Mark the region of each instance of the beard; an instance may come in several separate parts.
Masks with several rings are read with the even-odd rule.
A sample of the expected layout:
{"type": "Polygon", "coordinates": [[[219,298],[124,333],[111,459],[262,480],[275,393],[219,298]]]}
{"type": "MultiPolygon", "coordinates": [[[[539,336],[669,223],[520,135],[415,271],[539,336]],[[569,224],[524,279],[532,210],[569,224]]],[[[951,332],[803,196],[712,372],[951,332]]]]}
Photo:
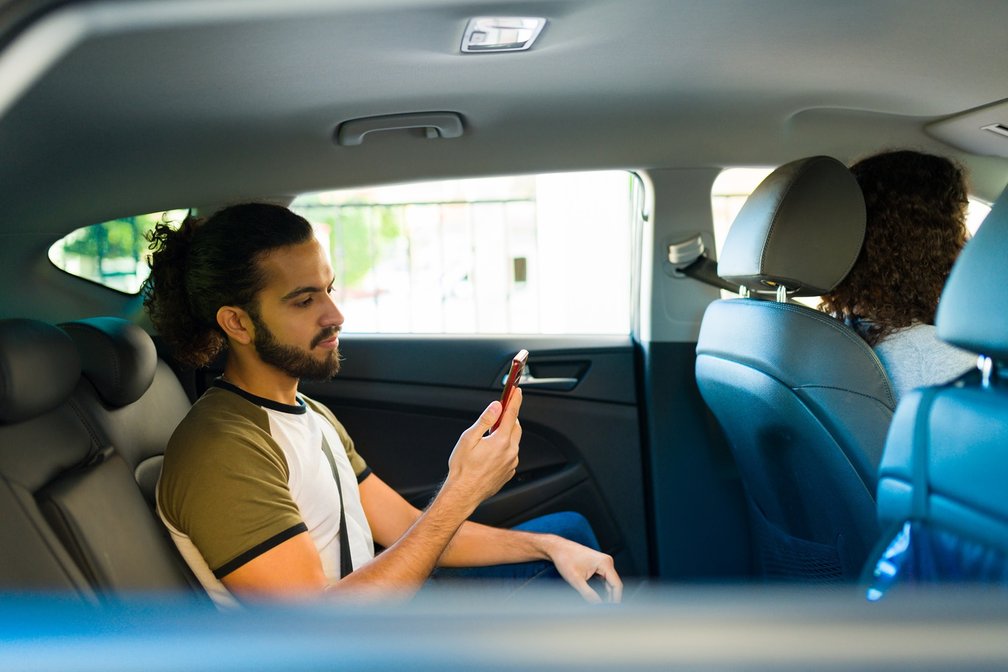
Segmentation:
{"type": "MultiPolygon", "coordinates": [[[[340,369],[340,357],[338,349],[328,352],[323,359],[316,359],[309,351],[281,343],[258,316],[250,315],[255,328],[254,344],[257,352],[262,361],[277,368],[291,377],[304,380],[325,381],[334,377],[340,369]]],[[[313,338],[310,346],[311,350],[322,341],[326,340],[339,333],[339,327],[330,327],[323,330],[313,338]]]]}

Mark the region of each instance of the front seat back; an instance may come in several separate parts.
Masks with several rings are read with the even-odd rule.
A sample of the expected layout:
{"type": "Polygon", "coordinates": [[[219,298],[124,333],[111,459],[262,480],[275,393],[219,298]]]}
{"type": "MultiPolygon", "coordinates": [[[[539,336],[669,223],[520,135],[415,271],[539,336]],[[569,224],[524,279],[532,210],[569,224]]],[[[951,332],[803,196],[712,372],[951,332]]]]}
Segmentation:
{"type": "Polygon", "coordinates": [[[846,276],[858,256],[865,232],[865,203],[855,179],[842,163],[823,156],[794,161],[775,170],[753,192],[734,221],[718,263],[719,275],[757,296],[714,301],[704,314],[697,346],[696,377],[701,394],[722,427],[735,458],[748,499],[757,573],[767,579],[830,582],[856,579],[878,535],[874,504],[875,476],[895,402],[888,379],[875,353],[851,328],[818,310],[786,301],[791,296],[817,296],[832,289],[846,276]],[[777,301],[759,298],[772,292],[777,301]]]}
{"type": "Polygon", "coordinates": [[[1007,188],[954,266],[943,293],[936,318],[937,333],[944,341],[979,354],[979,369],[950,384],[913,391],[901,401],[892,423],[880,470],[878,489],[878,515],[888,543],[875,563],[870,598],[879,599],[892,585],[940,581],[1008,582],[1008,402],[1008,297],[994,289],[1008,282],[1008,268],[1004,261],[1008,248],[1008,192],[1007,188]]]}

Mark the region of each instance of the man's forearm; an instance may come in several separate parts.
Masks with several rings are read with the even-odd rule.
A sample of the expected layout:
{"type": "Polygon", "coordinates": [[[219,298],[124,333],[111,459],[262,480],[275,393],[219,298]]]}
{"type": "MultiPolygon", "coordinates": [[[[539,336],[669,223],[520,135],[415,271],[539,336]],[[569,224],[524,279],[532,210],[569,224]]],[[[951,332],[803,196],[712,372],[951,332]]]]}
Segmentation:
{"type": "MultiPolygon", "coordinates": [[[[443,486],[431,504],[387,550],[370,563],[330,587],[331,591],[396,593],[408,596],[421,587],[464,522],[481,502],[498,491],[514,475],[518,462],[518,450],[521,432],[517,417],[522,398],[520,389],[515,389],[511,403],[502,416],[500,402],[494,401],[487,407],[476,422],[461,435],[448,459],[448,475],[443,486]],[[499,418],[501,422],[499,430],[486,434],[499,418]]],[[[362,488],[362,503],[376,539],[381,542],[391,539],[411,515],[411,509],[401,497],[376,480],[362,488]],[[393,506],[395,522],[385,523],[382,503],[393,506]]]]}
{"type": "Polygon", "coordinates": [[[466,521],[460,527],[438,562],[440,566],[453,567],[484,566],[550,559],[549,551],[556,538],[552,535],[501,529],[466,521]]]}

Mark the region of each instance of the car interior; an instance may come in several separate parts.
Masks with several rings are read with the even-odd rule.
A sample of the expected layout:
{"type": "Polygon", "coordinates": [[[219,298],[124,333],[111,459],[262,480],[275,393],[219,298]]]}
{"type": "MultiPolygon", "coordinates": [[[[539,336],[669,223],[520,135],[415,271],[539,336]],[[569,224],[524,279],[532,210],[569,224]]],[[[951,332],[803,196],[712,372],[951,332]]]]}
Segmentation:
{"type": "MultiPolygon", "coordinates": [[[[805,669],[814,664],[902,669],[984,668],[1007,662],[1008,498],[1005,488],[1007,317],[1004,256],[1008,248],[1008,102],[1001,59],[1008,4],[984,0],[853,3],[720,0],[42,0],[0,0],[0,563],[0,669],[130,669],[140,648],[167,669],[317,669],[337,647],[360,669],[469,669],[495,655],[488,669],[697,668],[805,669]],[[501,390],[513,354],[527,348],[520,464],[513,480],[478,508],[472,519],[505,528],[554,511],[583,513],[628,586],[624,606],[592,611],[564,599],[474,599],[466,592],[394,606],[282,605],[220,619],[156,515],[155,494],[165,448],[180,419],[222,371],[221,360],[197,371],[181,365],[145,314],[142,291],[112,288],[56,262],[52,248],[85,250],[84,227],[170,211],[205,215],[237,202],[320,203],[345,189],[349,213],[372,189],[409,186],[412,200],[389,200],[386,211],[431,206],[435,181],[533,177],[619,170],[627,218],[610,221],[599,192],[577,186],[554,208],[571,211],[569,226],[529,197],[488,195],[460,229],[449,217],[460,195],[437,196],[442,269],[469,248],[481,262],[422,281],[421,237],[360,244],[327,222],[335,268],[366,252],[381,271],[381,249],[417,264],[400,273],[410,311],[450,310],[458,297],[484,296],[473,278],[496,263],[506,270],[508,301],[543,283],[535,325],[552,325],[561,305],[589,326],[527,328],[508,303],[508,328],[484,328],[490,307],[468,327],[356,329],[350,308],[341,341],[342,369],[332,381],[303,381],[299,390],[334,411],[373,471],[418,508],[441,487],[454,441],[501,390]],[[976,372],[896,399],[880,359],[853,329],[814,306],[846,276],[862,248],[865,202],[848,166],[862,157],[898,147],[948,156],[966,168],[975,207],[990,210],[959,258],[942,296],[936,323],[939,338],[979,356],[976,372]],[[726,192],[737,206],[722,226],[717,211],[718,178],[733,169],[759,169],[760,180],[726,192]],[[538,213],[539,229],[499,234],[485,204],[538,213]],[[525,239],[556,246],[557,256],[519,250],[525,239]],[[616,286],[627,308],[613,321],[608,285],[616,286]],[[590,221],[593,209],[619,242],[604,242],[590,221]],[[912,645],[891,653],[897,624],[912,645]],[[299,654],[280,655],[287,639],[303,643],[299,654]],[[480,256],[485,234],[501,259],[480,256]],[[86,641],[92,658],[74,658],[74,646],[86,641]],[[460,653],[450,643],[462,636],[472,645],[460,653]]],[[[392,282],[360,298],[347,289],[348,306],[380,305],[392,282]]],[[[386,214],[368,230],[417,233],[386,214]]],[[[133,267],[145,266],[146,241],[134,242],[133,267]]]]}

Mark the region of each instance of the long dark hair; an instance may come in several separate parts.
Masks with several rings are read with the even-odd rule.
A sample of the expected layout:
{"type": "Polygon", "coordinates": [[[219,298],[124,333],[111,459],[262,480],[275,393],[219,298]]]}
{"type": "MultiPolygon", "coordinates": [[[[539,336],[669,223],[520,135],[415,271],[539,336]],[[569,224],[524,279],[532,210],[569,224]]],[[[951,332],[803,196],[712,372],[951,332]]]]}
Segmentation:
{"type": "Polygon", "coordinates": [[[867,215],[866,235],[860,254],[850,273],[834,290],[823,296],[820,308],[854,325],[865,340],[873,346],[896,330],[918,322],[933,325],[939,298],[952,266],[967,239],[965,220],[968,191],[964,169],[950,159],[908,150],[881,153],[860,161],[850,168],[864,193],[867,215]]]}
{"type": "Polygon", "coordinates": [[[256,296],[267,280],[259,262],[268,251],[307,241],[313,234],[311,225],[303,218],[281,206],[261,203],[250,203],[225,208],[204,219],[188,216],[177,230],[166,223],[159,223],[148,235],[151,251],[151,273],[143,288],[144,304],[155,327],[181,363],[195,368],[206,366],[226,348],[228,341],[216,321],[217,310],[224,305],[241,307],[254,313],[256,309],[256,296]]]}

